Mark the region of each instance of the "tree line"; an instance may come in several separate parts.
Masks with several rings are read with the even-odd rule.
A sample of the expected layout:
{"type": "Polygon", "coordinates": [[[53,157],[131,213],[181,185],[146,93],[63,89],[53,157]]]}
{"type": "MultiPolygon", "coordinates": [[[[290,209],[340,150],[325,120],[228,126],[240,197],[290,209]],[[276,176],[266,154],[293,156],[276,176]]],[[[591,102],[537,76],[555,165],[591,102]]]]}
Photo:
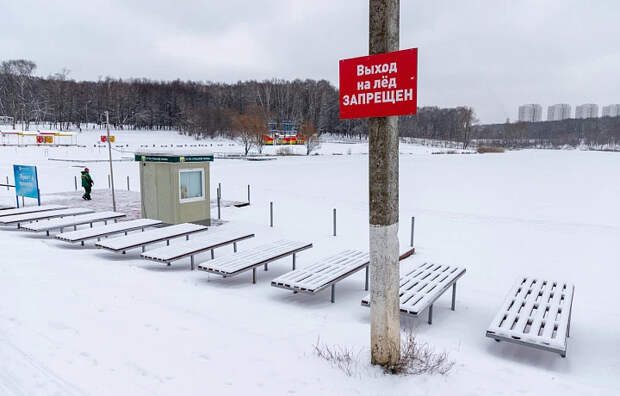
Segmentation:
{"type": "MultiPolygon", "coordinates": [[[[326,80],[297,79],[291,81],[276,79],[261,81],[241,81],[230,84],[205,81],[157,81],[145,79],[125,79],[101,78],[97,81],[76,81],[70,78],[67,70],[44,77],[36,76],[36,63],[28,60],[10,60],[0,63],[0,115],[12,117],[14,129],[18,125],[27,130],[33,124],[48,124],[50,129],[81,129],[88,124],[103,126],[105,122],[104,112],[109,111],[111,124],[117,129],[178,130],[189,135],[204,136],[228,135],[245,140],[244,147],[255,146],[260,150],[260,135],[264,134],[268,120],[291,120],[297,123],[304,135],[327,133],[340,136],[361,138],[368,135],[368,123],[365,119],[339,120],[339,91],[326,80]]],[[[472,108],[464,106],[455,108],[422,107],[416,115],[401,117],[400,136],[459,142],[466,148],[471,141],[473,128],[477,121],[472,108]]]]}

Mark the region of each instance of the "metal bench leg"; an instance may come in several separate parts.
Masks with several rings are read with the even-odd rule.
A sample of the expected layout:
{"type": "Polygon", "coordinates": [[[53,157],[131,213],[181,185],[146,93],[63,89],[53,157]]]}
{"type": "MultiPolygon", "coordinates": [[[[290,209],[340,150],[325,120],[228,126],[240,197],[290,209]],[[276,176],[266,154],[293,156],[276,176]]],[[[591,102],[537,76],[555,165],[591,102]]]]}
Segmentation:
{"type": "Polygon", "coordinates": [[[567,327],[567,338],[570,337],[570,332],[571,320],[572,310],[572,306],[571,308],[571,312],[570,310],[569,315],[567,327]]]}
{"type": "Polygon", "coordinates": [[[77,229],[77,225],[74,225],[74,231],[78,230],[77,229]]]}
{"type": "Polygon", "coordinates": [[[124,235],[127,236],[128,234],[127,230],[126,232],[125,230],[124,235]]]}
{"type": "Polygon", "coordinates": [[[190,256],[190,262],[191,270],[194,270],[194,256],[192,256],[194,255],[190,256]]]}
{"type": "Polygon", "coordinates": [[[81,241],[81,246],[84,246],[84,241],[81,241]]]}
{"type": "Polygon", "coordinates": [[[141,248],[141,250],[144,254],[145,250],[145,248],[144,244],[141,248]]]}
{"type": "Polygon", "coordinates": [[[456,281],[452,286],[452,299],[451,310],[454,311],[455,311],[455,305],[456,287],[456,281]]]}
{"type": "Polygon", "coordinates": [[[122,254],[126,254],[126,251],[122,251],[122,254]]]}
{"type": "Polygon", "coordinates": [[[233,248],[235,254],[237,251],[237,243],[235,242],[233,242],[233,248]]]}
{"type": "Polygon", "coordinates": [[[93,226],[91,222],[90,224],[90,228],[93,228],[93,226]]]}
{"type": "Polygon", "coordinates": [[[368,291],[369,287],[369,266],[366,266],[365,273],[365,290],[368,291]]]}
{"type": "Polygon", "coordinates": [[[256,268],[255,266],[252,270],[253,274],[252,273],[253,279],[253,284],[257,283],[256,282],[256,268]]]}
{"type": "Polygon", "coordinates": [[[47,232],[46,230],[46,236],[49,236],[50,235],[48,230],[47,232]]]}
{"type": "Polygon", "coordinates": [[[189,240],[189,235],[190,234],[186,235],[186,240],[189,240]]]}
{"type": "Polygon", "coordinates": [[[214,257],[214,251],[215,250],[211,249],[211,258],[213,261],[214,257]]]}
{"type": "Polygon", "coordinates": [[[170,244],[170,240],[169,239],[167,240],[166,241],[168,247],[170,244]]]}
{"type": "Polygon", "coordinates": [[[264,266],[264,271],[268,271],[268,265],[267,262],[264,266]]]}
{"type": "MultiPolygon", "coordinates": [[[[104,225],[107,225],[107,220],[104,220],[104,225]]],[[[91,229],[92,227],[92,223],[90,223],[91,225],[91,229]]]]}
{"type": "Polygon", "coordinates": [[[431,304],[428,310],[428,323],[429,325],[432,324],[433,305],[431,304]]]}
{"type": "Polygon", "coordinates": [[[296,256],[295,252],[292,256],[292,269],[295,270],[296,268],[296,256]]]}
{"type": "Polygon", "coordinates": [[[335,283],[331,285],[331,303],[334,303],[335,301],[335,283]]]}
{"type": "Polygon", "coordinates": [[[167,266],[171,266],[171,262],[167,262],[167,266]]]}

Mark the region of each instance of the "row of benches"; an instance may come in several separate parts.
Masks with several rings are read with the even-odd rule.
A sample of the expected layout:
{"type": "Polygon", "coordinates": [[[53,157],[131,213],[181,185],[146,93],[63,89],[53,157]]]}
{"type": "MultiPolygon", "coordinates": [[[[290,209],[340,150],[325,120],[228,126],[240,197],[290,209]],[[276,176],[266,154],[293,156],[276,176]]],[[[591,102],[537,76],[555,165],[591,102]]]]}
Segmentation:
{"type": "MultiPolygon", "coordinates": [[[[237,243],[255,236],[250,233],[210,232],[190,241],[190,235],[207,231],[207,226],[187,223],[146,230],[151,227],[158,227],[163,224],[158,220],[140,219],[116,223],[125,214],[114,212],[93,212],[87,209],[60,207],[56,204],[45,206],[0,211],[0,224],[6,225],[15,224],[24,229],[39,232],[60,229],[57,239],[74,243],[97,239],[96,246],[115,252],[125,253],[129,249],[142,248],[142,258],[168,264],[190,256],[190,268],[195,269],[195,256],[200,253],[211,251],[211,260],[197,264],[197,269],[226,277],[232,277],[252,269],[252,281],[256,283],[256,268],[263,266],[267,271],[269,262],[292,256],[292,271],[282,275],[271,281],[272,286],[302,293],[314,294],[331,287],[331,301],[335,303],[335,287],[338,282],[361,270],[366,269],[365,289],[368,290],[369,254],[353,250],[346,250],[321,260],[302,269],[296,269],[296,254],[312,247],[312,243],[282,240],[262,245],[237,253],[237,243]],[[232,244],[234,254],[215,258],[214,249],[232,244]],[[164,241],[167,245],[146,251],[145,246],[164,241]],[[182,237],[186,239],[171,245],[169,240],[182,237]],[[77,230],[77,225],[90,224],[90,228],[77,230]],[[105,222],[104,226],[93,228],[95,222],[105,222]],[[74,227],[73,231],[61,232],[68,227],[74,227]],[[119,233],[125,236],[106,239],[119,233]],[[128,234],[139,229],[143,232],[128,234]]],[[[486,332],[486,337],[532,346],[566,355],[566,339],[569,335],[574,286],[570,284],[529,278],[522,278],[512,291],[486,332]]],[[[399,293],[401,313],[419,317],[424,311],[428,312],[428,324],[432,323],[433,303],[448,290],[452,288],[452,299],[451,310],[455,309],[457,281],[467,272],[464,268],[426,263],[415,268],[401,276],[399,293]]],[[[362,299],[362,306],[370,306],[372,296],[368,295],[362,299]]]]}

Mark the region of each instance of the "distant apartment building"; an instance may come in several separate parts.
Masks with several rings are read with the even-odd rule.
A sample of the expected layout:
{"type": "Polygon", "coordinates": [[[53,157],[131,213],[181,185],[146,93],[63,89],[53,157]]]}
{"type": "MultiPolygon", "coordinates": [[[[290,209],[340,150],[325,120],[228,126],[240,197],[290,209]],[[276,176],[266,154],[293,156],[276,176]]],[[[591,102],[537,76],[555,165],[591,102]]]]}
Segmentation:
{"type": "Polygon", "coordinates": [[[594,118],[598,117],[598,105],[594,104],[582,104],[584,105],[576,106],[575,117],[575,118],[579,119],[594,118]]]}
{"type": "Polygon", "coordinates": [[[571,106],[568,104],[556,104],[548,107],[547,116],[547,121],[558,121],[571,118],[571,106]]]}
{"type": "Polygon", "coordinates": [[[538,104],[527,104],[519,106],[518,113],[518,120],[525,122],[537,122],[542,120],[542,106],[538,104]]]}
{"type": "Polygon", "coordinates": [[[604,106],[602,109],[602,117],[616,117],[620,116],[620,104],[610,104],[612,105],[604,106]]]}

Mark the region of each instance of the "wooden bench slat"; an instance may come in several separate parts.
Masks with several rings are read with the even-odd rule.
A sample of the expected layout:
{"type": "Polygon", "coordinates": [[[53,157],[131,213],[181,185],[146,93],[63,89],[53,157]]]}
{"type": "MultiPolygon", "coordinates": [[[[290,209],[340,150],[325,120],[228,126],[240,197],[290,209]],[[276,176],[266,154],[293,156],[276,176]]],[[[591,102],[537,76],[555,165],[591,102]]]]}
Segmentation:
{"type": "Polygon", "coordinates": [[[97,212],[88,214],[66,217],[49,219],[27,224],[21,227],[27,230],[38,232],[86,224],[111,220],[117,219],[126,216],[124,213],[106,211],[108,212],[97,212]]]}
{"type": "MultiPolygon", "coordinates": [[[[407,272],[406,274],[401,276],[399,281],[400,311],[413,316],[417,316],[429,307],[466,272],[466,268],[429,263],[424,263],[407,272]]],[[[370,306],[370,294],[362,299],[362,306],[370,306]]]]}
{"type": "Polygon", "coordinates": [[[168,262],[179,259],[223,246],[238,242],[242,240],[254,237],[254,233],[236,233],[225,231],[220,231],[185,241],[181,241],[173,245],[157,248],[141,254],[143,258],[155,261],[168,262]]]}
{"type": "Polygon", "coordinates": [[[0,217],[0,223],[6,225],[21,223],[25,223],[60,217],[80,215],[94,212],[94,210],[86,208],[65,208],[67,209],[52,210],[8,216],[0,217]]]}
{"type": "Polygon", "coordinates": [[[68,242],[80,242],[91,239],[100,238],[111,235],[138,230],[144,228],[150,227],[161,224],[163,221],[150,219],[136,219],[132,220],[114,223],[103,226],[61,233],[56,235],[56,238],[68,242]]]}
{"type": "Polygon", "coordinates": [[[486,332],[486,336],[498,340],[503,340],[533,347],[558,353],[565,357],[566,353],[566,343],[569,333],[574,287],[571,283],[526,277],[522,277],[511,290],[486,332]]]}
{"type": "Polygon", "coordinates": [[[206,226],[190,223],[184,223],[173,225],[133,234],[109,239],[97,243],[96,246],[117,252],[144,246],[150,244],[183,236],[190,234],[207,230],[206,226]]]}
{"type": "Polygon", "coordinates": [[[266,244],[240,252],[218,258],[198,264],[198,269],[227,276],[231,276],[278,259],[312,247],[311,243],[286,240],[282,240],[266,244]]]}
{"type": "Polygon", "coordinates": [[[299,290],[313,294],[327,287],[344,276],[350,275],[368,266],[369,262],[369,257],[367,253],[363,253],[355,250],[347,250],[323,259],[305,268],[291,271],[271,281],[272,286],[287,288],[293,290],[299,290]]]}
{"type": "Polygon", "coordinates": [[[5,217],[7,216],[18,215],[47,211],[52,210],[57,210],[69,208],[67,206],[50,204],[51,205],[31,206],[24,207],[18,208],[13,208],[3,209],[0,213],[0,217],[5,217]]]}

